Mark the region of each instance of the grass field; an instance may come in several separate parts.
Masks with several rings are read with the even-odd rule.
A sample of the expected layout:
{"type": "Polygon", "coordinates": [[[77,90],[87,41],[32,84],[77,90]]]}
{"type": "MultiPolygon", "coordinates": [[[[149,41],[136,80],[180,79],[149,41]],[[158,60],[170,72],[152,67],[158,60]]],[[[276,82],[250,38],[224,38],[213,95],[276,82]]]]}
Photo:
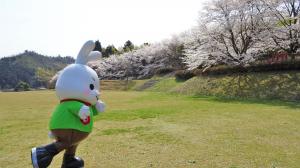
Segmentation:
{"type": "MultiPolygon", "coordinates": [[[[237,168],[298,168],[300,164],[300,104],[276,101],[244,101],[220,99],[209,97],[190,97],[151,92],[117,91],[103,91],[102,98],[107,104],[107,112],[97,117],[92,134],[80,146],[77,154],[86,160],[86,168],[158,167],[164,168],[171,167],[237,168]]],[[[51,141],[47,136],[47,126],[51,112],[58,102],[53,91],[34,91],[30,92],[8,93],[0,93],[0,168],[24,168],[31,167],[30,160],[30,149],[37,145],[45,144],[51,141]]],[[[61,162],[62,154],[59,154],[53,161],[52,168],[58,168],[61,162]]]]}

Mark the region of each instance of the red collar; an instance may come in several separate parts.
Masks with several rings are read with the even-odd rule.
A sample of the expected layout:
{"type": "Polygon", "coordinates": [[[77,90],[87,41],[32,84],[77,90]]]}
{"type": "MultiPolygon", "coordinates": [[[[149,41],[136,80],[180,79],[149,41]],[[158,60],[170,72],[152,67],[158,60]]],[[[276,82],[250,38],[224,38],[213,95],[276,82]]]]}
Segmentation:
{"type": "Polygon", "coordinates": [[[91,103],[87,102],[77,99],[64,99],[59,102],[62,103],[68,101],[77,101],[82,103],[86,105],[87,106],[91,106],[91,103]]]}

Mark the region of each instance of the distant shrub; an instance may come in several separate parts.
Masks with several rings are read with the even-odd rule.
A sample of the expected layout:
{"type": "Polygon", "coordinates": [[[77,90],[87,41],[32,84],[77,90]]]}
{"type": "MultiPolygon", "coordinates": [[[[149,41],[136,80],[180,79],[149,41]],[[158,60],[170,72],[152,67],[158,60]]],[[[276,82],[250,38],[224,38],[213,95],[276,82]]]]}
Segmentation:
{"type": "Polygon", "coordinates": [[[29,91],[30,87],[28,83],[21,81],[15,86],[14,91],[29,91]]]}
{"type": "Polygon", "coordinates": [[[203,72],[201,69],[194,70],[194,73],[197,75],[227,75],[239,73],[261,72],[283,71],[300,70],[300,61],[286,61],[286,62],[270,64],[259,64],[248,66],[228,66],[222,65],[210,68],[203,72]]]}
{"type": "Polygon", "coordinates": [[[160,68],[156,70],[155,73],[157,75],[164,75],[172,72],[176,70],[173,68],[160,68]]]}
{"type": "Polygon", "coordinates": [[[203,74],[203,69],[193,69],[192,71],[195,76],[198,76],[203,74]]]}
{"type": "Polygon", "coordinates": [[[176,81],[177,80],[187,80],[195,76],[196,76],[194,72],[193,71],[185,70],[179,70],[175,72],[176,81]]]}

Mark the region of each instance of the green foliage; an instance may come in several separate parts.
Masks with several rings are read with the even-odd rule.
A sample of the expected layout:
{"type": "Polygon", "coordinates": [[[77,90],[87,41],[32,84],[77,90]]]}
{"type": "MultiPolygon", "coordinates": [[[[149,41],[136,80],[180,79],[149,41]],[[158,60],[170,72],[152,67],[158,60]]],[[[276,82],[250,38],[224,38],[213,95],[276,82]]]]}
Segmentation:
{"type": "Polygon", "coordinates": [[[74,59],[70,57],[49,57],[41,55],[32,51],[25,51],[25,52],[12,57],[5,57],[0,60],[0,89],[9,89],[13,88],[17,85],[20,80],[27,83],[33,88],[42,87],[46,87],[48,80],[58,71],[62,69],[67,65],[74,62],[74,59]]]}
{"type": "Polygon", "coordinates": [[[124,52],[128,52],[133,50],[134,48],[134,44],[129,40],[125,42],[123,49],[124,52]]]}
{"type": "Polygon", "coordinates": [[[114,45],[108,45],[103,51],[102,53],[103,57],[109,57],[109,56],[114,54],[118,54],[119,52],[115,47],[114,45]]]}
{"type": "Polygon", "coordinates": [[[29,91],[30,87],[28,83],[21,81],[16,85],[16,88],[15,86],[14,91],[29,91]]]}
{"type": "Polygon", "coordinates": [[[280,19],[277,24],[278,27],[291,26],[289,25],[296,24],[297,23],[297,19],[295,18],[283,18],[285,19],[280,19]]]}
{"type": "Polygon", "coordinates": [[[49,70],[39,67],[36,69],[36,76],[37,80],[41,82],[46,81],[47,81],[53,77],[53,73],[54,74],[57,72],[51,69],[47,69],[49,70]]]}
{"type": "Polygon", "coordinates": [[[98,39],[96,42],[95,40],[95,47],[93,51],[97,51],[102,52],[102,46],[100,42],[99,41],[98,39]]]}

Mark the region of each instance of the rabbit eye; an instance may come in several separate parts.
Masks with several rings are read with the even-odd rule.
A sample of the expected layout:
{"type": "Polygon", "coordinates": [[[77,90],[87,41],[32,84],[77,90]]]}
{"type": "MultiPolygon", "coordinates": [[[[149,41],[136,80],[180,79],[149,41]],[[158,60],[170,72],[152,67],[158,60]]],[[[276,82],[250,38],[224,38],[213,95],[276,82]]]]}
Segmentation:
{"type": "Polygon", "coordinates": [[[91,84],[89,86],[91,90],[94,90],[94,86],[95,85],[91,84]]]}

